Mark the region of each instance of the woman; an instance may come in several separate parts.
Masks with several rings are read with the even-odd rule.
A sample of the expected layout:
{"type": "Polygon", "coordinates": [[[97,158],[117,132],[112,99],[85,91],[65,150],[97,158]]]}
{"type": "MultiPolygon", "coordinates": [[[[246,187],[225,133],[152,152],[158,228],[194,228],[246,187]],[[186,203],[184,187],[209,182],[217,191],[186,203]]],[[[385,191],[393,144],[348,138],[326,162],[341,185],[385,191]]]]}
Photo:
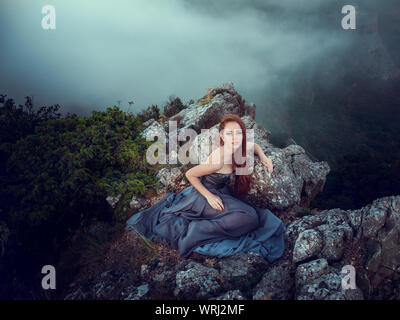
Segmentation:
{"type": "Polygon", "coordinates": [[[185,174],[191,185],[177,194],[170,192],[162,199],[151,207],[134,214],[127,222],[126,229],[143,235],[150,240],[163,242],[179,250],[181,257],[186,258],[194,251],[206,255],[221,257],[230,256],[240,252],[257,252],[262,254],[265,259],[271,262],[282,256],[284,249],[284,234],[286,229],[281,220],[274,215],[271,211],[253,206],[241,198],[247,194],[250,184],[250,175],[234,174],[246,168],[247,161],[246,154],[252,149],[272,174],[272,161],[267,158],[258,144],[249,144],[246,140],[246,128],[240,117],[235,114],[227,114],[222,117],[219,128],[221,146],[213,151],[205,162],[190,169],[185,174]],[[229,187],[229,183],[233,176],[235,181],[233,190],[229,187]],[[245,161],[238,161],[241,153],[245,161]]]}

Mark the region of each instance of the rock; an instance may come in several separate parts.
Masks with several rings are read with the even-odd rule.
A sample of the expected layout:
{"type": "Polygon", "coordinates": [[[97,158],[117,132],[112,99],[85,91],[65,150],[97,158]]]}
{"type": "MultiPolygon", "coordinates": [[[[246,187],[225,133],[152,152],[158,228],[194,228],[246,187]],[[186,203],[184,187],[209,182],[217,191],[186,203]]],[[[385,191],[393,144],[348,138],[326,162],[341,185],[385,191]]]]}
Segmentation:
{"type": "Polygon", "coordinates": [[[107,295],[114,289],[114,285],[106,280],[96,283],[93,289],[95,299],[107,299],[107,295]]]}
{"type": "MultiPolygon", "coordinates": [[[[126,256],[133,258],[124,263],[112,258],[104,270],[94,272],[83,269],[80,273],[81,281],[74,279],[75,285],[65,295],[65,299],[99,299],[114,298],[121,282],[126,286],[121,290],[124,299],[151,299],[153,284],[161,290],[157,294],[174,294],[176,299],[206,299],[217,300],[251,298],[259,300],[268,299],[397,299],[400,295],[400,206],[400,196],[382,197],[357,210],[329,209],[303,216],[289,215],[308,205],[323,188],[330,169],[327,163],[312,161],[301,146],[294,144],[279,149],[269,142],[270,132],[255,121],[255,105],[247,102],[235,91],[233,85],[228,83],[214,88],[205,96],[169,119],[178,121],[178,131],[185,128],[198,129],[217,129],[221,116],[229,112],[235,112],[240,115],[248,129],[254,129],[254,138],[274,164],[274,171],[271,175],[257,158],[251,178],[251,188],[246,200],[256,206],[269,209],[285,221],[285,254],[271,265],[258,254],[248,252],[221,259],[200,263],[190,258],[181,259],[177,264],[144,262],[136,259],[132,251],[133,246],[123,246],[129,242],[129,237],[110,245],[116,257],[126,256]],[[356,277],[356,288],[344,290],[341,285],[341,267],[350,264],[354,266],[356,277]],[[132,271],[132,265],[139,269],[132,271]]],[[[165,167],[158,172],[157,176],[163,189],[178,190],[185,186],[185,166],[165,167]]],[[[147,133],[160,129],[165,132],[168,122],[158,123],[153,119],[145,123],[147,133]]],[[[122,195],[105,198],[114,209],[122,195]]],[[[198,135],[197,144],[207,146],[207,135],[198,135]]],[[[140,199],[132,198],[130,205],[132,210],[141,206],[140,199]]],[[[92,234],[101,234],[102,228],[93,227],[92,234]]]]}
{"type": "Polygon", "coordinates": [[[375,237],[378,230],[384,225],[386,218],[386,211],[384,208],[380,208],[373,206],[371,206],[371,207],[364,216],[362,223],[363,232],[363,236],[368,237],[366,238],[371,238],[375,237]]]}
{"type": "Polygon", "coordinates": [[[183,178],[183,173],[181,169],[177,167],[172,167],[174,168],[163,168],[159,171],[157,175],[156,175],[159,181],[159,182],[163,187],[163,189],[179,189],[183,178]]]}
{"type": "Polygon", "coordinates": [[[130,286],[128,287],[121,293],[123,300],[143,300],[148,292],[149,292],[149,285],[146,283],[143,284],[137,287],[135,286],[130,286]]]}
{"type": "Polygon", "coordinates": [[[220,258],[216,266],[219,270],[222,283],[224,289],[229,290],[239,289],[240,290],[245,291],[249,290],[249,285],[255,282],[258,282],[261,277],[268,267],[268,262],[260,254],[252,252],[243,252],[230,257],[220,258]]]}
{"type": "Polygon", "coordinates": [[[151,145],[146,152],[146,159],[149,164],[168,164],[168,159],[167,155],[168,151],[168,145],[169,141],[168,134],[165,130],[163,126],[156,121],[155,120],[152,124],[140,133],[140,136],[146,139],[146,141],[155,141],[151,145]],[[156,157],[155,152],[158,151],[158,155],[156,157]]]}
{"type": "Polygon", "coordinates": [[[363,293],[360,288],[355,288],[357,289],[350,289],[344,290],[344,295],[346,300],[364,300],[364,297],[363,293]]]}
{"type": "Polygon", "coordinates": [[[326,260],[319,259],[307,265],[303,265],[301,269],[298,268],[296,275],[296,300],[362,300],[363,296],[361,291],[359,288],[351,289],[344,289],[342,286],[342,276],[340,271],[336,268],[328,267],[326,260]]]}
{"type": "Polygon", "coordinates": [[[349,222],[352,228],[356,231],[361,227],[361,223],[363,214],[362,210],[347,210],[347,214],[349,222]]]}
{"type": "Polygon", "coordinates": [[[297,239],[300,233],[306,230],[318,227],[318,226],[326,223],[327,217],[324,211],[318,214],[305,216],[297,219],[287,226],[286,233],[286,238],[289,242],[288,246],[294,246],[294,243],[297,239]]]}
{"type": "Polygon", "coordinates": [[[156,119],[152,118],[148,120],[143,123],[143,126],[148,127],[154,123],[156,121],[154,120],[156,119]]]}
{"type": "MultiPolygon", "coordinates": [[[[289,299],[325,300],[334,299],[344,300],[365,299],[395,299],[400,293],[399,287],[400,257],[399,246],[400,196],[379,198],[372,204],[359,209],[346,211],[336,208],[297,218],[287,226],[286,239],[287,254],[272,264],[268,263],[259,253],[247,252],[220,259],[206,259],[203,264],[190,259],[183,259],[178,263],[173,265],[164,263],[156,257],[146,264],[141,264],[138,271],[143,285],[147,283],[148,287],[129,284],[122,290],[124,299],[152,299],[151,283],[174,295],[178,299],[209,299],[213,300],[236,299],[274,300],[289,299]],[[367,236],[363,236],[362,222],[365,216],[371,215],[370,208],[378,208],[383,212],[377,216],[386,216],[382,226],[373,232],[367,231],[367,236]],[[341,272],[342,266],[355,262],[355,289],[343,289],[341,283],[343,276],[341,272]],[[358,249],[350,255],[343,250],[349,245],[358,249]],[[352,236],[358,230],[357,237],[352,236]],[[309,250],[307,254],[300,253],[309,250]],[[165,283],[172,285],[164,287],[165,283]]],[[[115,291],[118,283],[131,281],[123,278],[128,272],[115,272],[120,266],[114,261],[115,268],[107,269],[97,275],[93,274],[85,285],[76,281],[70,292],[65,295],[65,299],[109,299],[115,291]]],[[[127,255],[133,254],[130,250],[127,255]]]]}
{"type": "Polygon", "coordinates": [[[362,220],[362,251],[366,253],[363,259],[365,262],[365,268],[370,273],[359,276],[363,280],[363,284],[359,287],[367,294],[367,298],[378,297],[383,300],[386,297],[395,297],[396,292],[400,293],[398,288],[400,280],[400,243],[400,196],[391,196],[377,199],[369,206],[364,207],[362,210],[364,216],[362,220]]]}
{"type": "Polygon", "coordinates": [[[226,279],[233,277],[241,276],[245,276],[257,269],[264,268],[269,264],[260,254],[252,252],[243,252],[237,254],[233,256],[222,258],[217,262],[217,266],[219,267],[221,275],[226,279]]]}
{"type": "MultiPolygon", "coordinates": [[[[255,122],[255,105],[244,100],[234,88],[233,83],[225,83],[212,89],[209,94],[173,116],[168,120],[177,122],[177,135],[184,129],[193,129],[195,136],[189,148],[189,161],[193,164],[202,163],[219,143],[219,121],[224,114],[233,112],[239,115],[245,123],[246,129],[254,129],[254,141],[260,145],[266,155],[271,158],[275,169],[272,174],[260,163],[258,157],[254,158],[254,170],[251,176],[251,187],[246,197],[247,201],[259,207],[281,212],[308,206],[318,193],[322,191],[328,174],[330,170],[328,163],[324,161],[315,162],[310,159],[303,148],[296,144],[290,145],[282,149],[274,147],[269,141],[270,132],[261,125],[255,122]],[[202,129],[210,129],[203,133],[202,129]]],[[[180,188],[186,183],[181,179],[186,170],[186,163],[176,162],[180,168],[164,168],[158,175],[163,188],[180,188]]],[[[157,132],[166,133],[165,128],[156,121],[152,121],[142,134],[143,136],[157,132]]],[[[174,151],[168,155],[169,160],[178,158],[178,153],[174,151]]],[[[169,153],[167,140],[165,146],[165,151],[169,153]]]]}
{"type": "Polygon", "coordinates": [[[206,98],[188,106],[188,108],[184,109],[169,119],[177,121],[179,118],[179,129],[194,129],[197,133],[201,133],[201,129],[206,129],[210,128],[218,123],[223,115],[229,113],[235,113],[242,117],[249,114],[254,120],[255,114],[255,107],[254,103],[246,103],[234,88],[233,83],[227,83],[215,87],[206,98]]]}
{"type": "Polygon", "coordinates": [[[79,288],[76,289],[68,294],[64,297],[64,300],[85,300],[87,299],[87,295],[83,290],[83,289],[79,287],[79,288]]]}
{"type": "Polygon", "coordinates": [[[161,141],[162,138],[165,138],[165,142],[168,142],[168,135],[163,126],[159,123],[153,119],[151,119],[151,124],[139,134],[148,141],[153,141],[155,136],[159,137],[157,141],[161,141]],[[150,139],[147,140],[147,138],[147,137],[150,139]]]}
{"type": "Polygon", "coordinates": [[[149,290],[149,285],[147,283],[142,285],[137,288],[137,295],[139,298],[144,296],[149,290]]]}
{"type": "Polygon", "coordinates": [[[129,202],[129,207],[134,210],[137,211],[139,211],[143,209],[146,205],[146,200],[142,198],[138,199],[134,196],[133,196],[130,203],[129,202]]]}
{"type": "Polygon", "coordinates": [[[224,294],[217,297],[211,298],[208,300],[246,300],[243,296],[240,290],[230,290],[224,294]]]}
{"type": "Polygon", "coordinates": [[[106,200],[112,208],[115,208],[117,204],[121,197],[121,194],[117,195],[116,197],[110,196],[107,197],[106,200]]]}
{"type": "Polygon", "coordinates": [[[274,166],[274,170],[271,175],[268,171],[256,158],[255,163],[254,170],[251,176],[251,187],[246,198],[248,201],[260,207],[267,207],[271,210],[286,211],[294,208],[303,207],[307,207],[317,194],[322,191],[328,174],[330,169],[326,162],[313,162],[305,153],[304,149],[297,145],[294,145],[281,149],[273,147],[263,148],[264,153],[272,160],[274,166]]]}
{"type": "Polygon", "coordinates": [[[328,263],[326,259],[317,259],[306,263],[302,264],[298,266],[296,271],[295,278],[295,283],[297,288],[314,280],[318,278],[324,274],[329,273],[328,263]]]}
{"type": "Polygon", "coordinates": [[[278,264],[267,271],[264,275],[261,281],[258,283],[253,291],[253,300],[288,300],[293,299],[294,279],[293,274],[293,268],[288,261],[283,261],[278,264]]]}
{"type": "Polygon", "coordinates": [[[324,258],[328,260],[328,261],[339,260],[342,258],[344,250],[344,244],[345,232],[341,229],[332,227],[329,225],[323,225],[316,228],[318,231],[322,232],[324,240],[323,241],[324,245],[321,251],[319,256],[324,258]]]}
{"type": "Polygon", "coordinates": [[[190,163],[197,164],[204,163],[211,152],[215,150],[220,144],[219,132],[217,126],[215,126],[202,133],[196,135],[189,149],[189,157],[190,163]]]}
{"type": "Polygon", "coordinates": [[[293,262],[299,262],[309,258],[315,257],[321,250],[323,245],[323,239],[319,232],[313,229],[310,229],[305,231],[301,232],[296,241],[293,252],[293,262]]]}
{"type": "MultiPolygon", "coordinates": [[[[272,209],[285,210],[295,207],[301,206],[306,207],[318,193],[322,191],[326,180],[326,177],[330,170],[326,162],[312,162],[305,153],[304,149],[296,145],[289,146],[284,149],[275,148],[265,140],[261,145],[264,152],[272,161],[274,165],[274,171],[271,175],[266,168],[259,162],[258,157],[254,157],[254,170],[251,176],[251,187],[246,198],[248,201],[259,207],[267,207],[272,209]]],[[[189,150],[190,160],[193,163],[203,163],[214,149],[219,146],[219,138],[218,125],[214,125],[209,131],[200,134],[196,136],[189,150]]],[[[246,123],[246,128],[262,127],[248,117],[243,117],[246,123]]],[[[259,129],[255,131],[255,142],[262,140],[261,136],[268,136],[268,134],[259,129]]]]}
{"type": "Polygon", "coordinates": [[[219,292],[221,287],[221,283],[218,271],[213,268],[209,268],[197,262],[191,261],[186,266],[185,270],[179,271],[176,275],[176,288],[173,294],[178,297],[194,297],[197,299],[204,299],[210,297],[214,294],[219,292]]]}
{"type": "Polygon", "coordinates": [[[141,266],[141,274],[142,278],[146,277],[149,273],[149,269],[148,265],[144,264],[142,265],[141,266]]]}

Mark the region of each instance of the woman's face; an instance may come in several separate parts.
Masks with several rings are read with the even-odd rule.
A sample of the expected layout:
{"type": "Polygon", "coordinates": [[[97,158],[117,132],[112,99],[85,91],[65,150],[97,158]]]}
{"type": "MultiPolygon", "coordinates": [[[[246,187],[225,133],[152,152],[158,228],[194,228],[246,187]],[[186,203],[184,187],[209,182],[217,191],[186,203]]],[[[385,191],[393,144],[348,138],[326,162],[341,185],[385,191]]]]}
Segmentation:
{"type": "Polygon", "coordinates": [[[237,148],[241,146],[243,137],[243,133],[240,126],[237,122],[233,121],[232,121],[225,123],[225,127],[220,134],[224,142],[224,146],[228,146],[226,147],[232,146],[232,151],[236,150],[237,148]]]}

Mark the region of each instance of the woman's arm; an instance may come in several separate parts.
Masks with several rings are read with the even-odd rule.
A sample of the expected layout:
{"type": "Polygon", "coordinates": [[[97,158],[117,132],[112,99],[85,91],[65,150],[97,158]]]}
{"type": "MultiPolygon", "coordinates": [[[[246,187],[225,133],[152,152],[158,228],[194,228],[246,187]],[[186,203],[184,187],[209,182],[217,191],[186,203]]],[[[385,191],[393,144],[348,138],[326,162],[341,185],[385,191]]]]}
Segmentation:
{"type": "Polygon", "coordinates": [[[223,167],[223,152],[222,148],[218,148],[212,152],[206,160],[205,164],[201,164],[194,167],[188,170],[185,174],[190,183],[206,198],[211,207],[215,208],[214,209],[222,211],[224,207],[222,200],[219,196],[212,193],[202,184],[199,178],[201,176],[215,172],[223,167]]]}
{"type": "Polygon", "coordinates": [[[249,150],[254,150],[254,153],[261,159],[267,158],[262,149],[257,143],[249,142],[248,143],[247,142],[249,150]]]}
{"type": "Polygon", "coordinates": [[[273,171],[273,165],[271,159],[266,156],[263,151],[261,147],[256,143],[249,143],[249,147],[251,148],[254,147],[254,152],[259,158],[262,164],[267,167],[269,172],[272,173],[273,171]]]}

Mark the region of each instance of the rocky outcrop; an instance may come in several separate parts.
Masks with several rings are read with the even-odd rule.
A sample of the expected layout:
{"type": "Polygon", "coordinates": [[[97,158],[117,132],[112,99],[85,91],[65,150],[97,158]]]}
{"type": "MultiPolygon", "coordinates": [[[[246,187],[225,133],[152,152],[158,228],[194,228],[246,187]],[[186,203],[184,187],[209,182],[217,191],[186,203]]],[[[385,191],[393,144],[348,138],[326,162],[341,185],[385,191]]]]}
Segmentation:
{"type": "Polygon", "coordinates": [[[226,83],[211,89],[207,95],[172,117],[168,120],[173,120],[178,121],[178,125],[179,129],[190,128],[198,132],[202,129],[208,129],[217,124],[223,115],[229,113],[235,113],[242,117],[247,115],[254,119],[256,107],[254,103],[248,103],[242,98],[234,88],[233,83],[226,83]]]}
{"type": "MultiPolygon", "coordinates": [[[[243,101],[234,90],[230,83],[214,89],[211,94],[192,105],[173,118],[179,119],[179,128],[216,128],[221,115],[226,112],[239,112],[248,129],[254,128],[255,138],[275,165],[272,175],[256,161],[252,179],[252,186],[248,198],[249,202],[261,207],[268,208],[279,216],[286,224],[285,244],[286,248],[282,257],[273,263],[268,263],[257,253],[243,253],[220,259],[193,254],[187,259],[181,259],[176,263],[168,263],[162,259],[155,258],[148,262],[135,266],[137,272],[134,281],[129,279],[129,272],[120,270],[120,260],[116,259],[102,272],[81,283],[77,280],[64,299],[101,299],[110,296],[110,292],[114,292],[112,297],[116,299],[152,299],[161,295],[174,299],[253,299],[257,300],[272,299],[337,299],[341,300],[362,299],[399,299],[400,292],[400,195],[377,199],[370,204],[357,210],[334,209],[310,212],[302,216],[296,215],[302,208],[306,208],[312,200],[323,188],[330,169],[326,162],[313,162],[300,145],[290,145],[282,149],[274,147],[269,141],[269,132],[254,121],[254,106],[243,101]]],[[[180,190],[189,185],[185,182],[183,166],[165,166],[158,174],[162,191],[180,190]]],[[[110,247],[125,258],[134,255],[132,248],[123,250],[118,242],[110,247]]],[[[151,204],[135,199],[130,210],[140,210],[151,204]]],[[[173,248],[167,248],[170,256],[178,253],[173,248]]],[[[115,206],[117,199],[110,199],[110,205],[115,206]]],[[[203,143],[200,135],[197,143],[203,143]]]]}
{"type": "MultiPolygon", "coordinates": [[[[110,292],[115,292],[113,299],[152,299],[152,292],[163,286],[171,299],[208,299],[212,300],[231,299],[279,300],[286,299],[309,300],[398,299],[400,292],[400,250],[399,224],[400,214],[400,195],[377,199],[371,204],[358,210],[348,210],[332,209],[298,218],[287,226],[285,237],[286,241],[286,249],[284,255],[273,263],[266,262],[260,254],[251,252],[238,254],[230,257],[222,258],[205,257],[202,261],[192,256],[175,264],[167,264],[160,260],[156,259],[140,266],[140,275],[136,285],[129,285],[129,280],[125,288],[117,291],[119,284],[126,282],[127,272],[118,273],[112,268],[90,279],[90,284],[86,283],[76,286],[66,295],[64,299],[103,299],[110,292]],[[349,267],[354,269],[354,287],[350,278],[346,279],[349,267]],[[371,224],[371,218],[381,222],[371,224]]],[[[122,254],[129,256],[133,252],[127,251],[122,254]]]]}
{"type": "MultiPolygon", "coordinates": [[[[270,132],[255,121],[255,104],[246,102],[235,90],[232,83],[228,83],[213,88],[206,97],[199,100],[169,119],[177,121],[177,131],[188,128],[195,130],[197,134],[190,148],[190,163],[199,163],[207,157],[212,150],[212,142],[218,139],[218,126],[221,118],[224,114],[232,112],[239,114],[248,129],[254,129],[254,141],[260,145],[265,153],[273,161],[274,169],[272,174],[255,158],[254,170],[251,176],[251,188],[246,200],[260,207],[266,207],[275,212],[282,212],[295,211],[300,208],[306,208],[318,193],[322,191],[328,174],[330,170],[328,163],[324,161],[316,162],[312,161],[301,146],[293,144],[281,149],[274,146],[269,142],[270,132]],[[206,132],[202,132],[201,129],[210,129],[206,132]]],[[[181,190],[189,185],[184,179],[185,165],[177,163],[176,165],[166,165],[157,175],[161,187],[164,191],[171,190],[181,190]]],[[[164,122],[164,127],[155,121],[147,121],[149,127],[145,128],[144,133],[160,130],[166,134],[168,121],[164,122]]],[[[177,157],[173,153],[170,157],[177,157]]],[[[167,153],[170,147],[166,146],[167,153]]]]}

